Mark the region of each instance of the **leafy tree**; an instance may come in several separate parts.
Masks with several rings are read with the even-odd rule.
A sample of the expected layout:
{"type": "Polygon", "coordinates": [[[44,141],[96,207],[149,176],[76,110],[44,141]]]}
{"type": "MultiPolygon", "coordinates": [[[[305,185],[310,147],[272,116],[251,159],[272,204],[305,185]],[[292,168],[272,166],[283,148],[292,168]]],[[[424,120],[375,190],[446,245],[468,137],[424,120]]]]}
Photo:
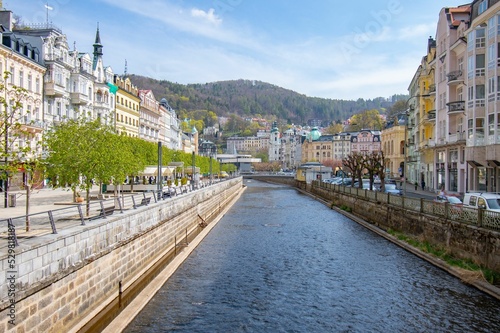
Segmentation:
{"type": "Polygon", "coordinates": [[[384,125],[383,121],[378,110],[373,109],[371,110],[367,110],[362,113],[357,114],[351,117],[351,123],[350,127],[349,127],[351,131],[358,131],[363,129],[382,130],[384,125]]]}
{"type": "Polygon", "coordinates": [[[387,115],[387,119],[390,119],[395,117],[396,115],[401,114],[405,112],[407,108],[407,104],[405,100],[397,100],[388,110],[387,115]]]}
{"type": "MultiPolygon", "coordinates": [[[[7,201],[10,184],[9,183],[12,179],[13,175],[16,175],[20,169],[24,170],[24,177],[23,181],[26,191],[27,200],[26,211],[26,215],[29,215],[30,206],[29,201],[33,183],[38,180],[37,175],[39,175],[39,158],[41,151],[40,147],[39,134],[34,134],[29,132],[28,127],[35,122],[30,120],[29,110],[22,114],[23,104],[29,97],[28,91],[24,88],[13,85],[7,83],[9,78],[12,74],[6,70],[3,75],[0,85],[0,104],[1,108],[0,117],[0,136],[2,139],[0,145],[0,180],[2,180],[5,199],[5,207],[7,207],[7,201]]],[[[29,231],[29,218],[26,218],[26,230],[29,231]]]]}
{"type": "Polygon", "coordinates": [[[327,127],[322,129],[322,133],[326,135],[327,134],[335,134],[340,133],[344,130],[344,126],[339,122],[335,123],[331,123],[330,126],[327,127]]]}

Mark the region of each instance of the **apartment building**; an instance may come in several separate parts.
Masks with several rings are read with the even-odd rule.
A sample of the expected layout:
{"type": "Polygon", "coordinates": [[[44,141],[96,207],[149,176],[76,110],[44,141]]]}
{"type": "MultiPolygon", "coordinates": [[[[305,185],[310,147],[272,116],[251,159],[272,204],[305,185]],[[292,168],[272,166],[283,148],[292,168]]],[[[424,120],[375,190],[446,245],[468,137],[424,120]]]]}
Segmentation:
{"type": "Polygon", "coordinates": [[[139,90],[139,97],[141,101],[140,106],[140,120],[139,137],[144,140],[154,142],[158,142],[160,135],[160,116],[159,103],[156,99],[152,91],[153,90],[139,90]]]}
{"type": "Polygon", "coordinates": [[[467,76],[471,75],[470,68],[472,61],[477,61],[479,72],[484,73],[484,55],[476,59],[464,56],[467,48],[465,31],[470,21],[470,5],[466,5],[453,8],[444,8],[440,11],[436,33],[436,43],[435,78],[436,84],[436,120],[434,137],[434,157],[435,163],[434,178],[431,186],[453,192],[466,192],[467,169],[465,159],[465,152],[466,98],[470,101],[474,100],[470,94],[476,92],[475,96],[479,97],[478,103],[484,103],[484,84],[480,84],[484,79],[484,74],[478,75],[477,88],[466,83],[465,64],[467,64],[468,71],[467,76]]]}
{"type": "Polygon", "coordinates": [[[121,77],[115,74],[114,79],[114,84],[116,89],[115,128],[117,134],[123,134],[130,137],[139,137],[140,111],[141,98],[139,96],[139,91],[137,86],[133,85],[128,77],[121,77]]]}
{"type": "Polygon", "coordinates": [[[483,191],[500,192],[500,185],[500,60],[500,0],[482,0],[472,2],[470,6],[471,22],[464,32],[467,41],[464,53],[467,61],[467,75],[465,79],[465,85],[468,89],[466,111],[467,123],[463,125],[463,130],[467,129],[466,138],[465,159],[467,163],[467,181],[466,187],[468,191],[483,191]]]}

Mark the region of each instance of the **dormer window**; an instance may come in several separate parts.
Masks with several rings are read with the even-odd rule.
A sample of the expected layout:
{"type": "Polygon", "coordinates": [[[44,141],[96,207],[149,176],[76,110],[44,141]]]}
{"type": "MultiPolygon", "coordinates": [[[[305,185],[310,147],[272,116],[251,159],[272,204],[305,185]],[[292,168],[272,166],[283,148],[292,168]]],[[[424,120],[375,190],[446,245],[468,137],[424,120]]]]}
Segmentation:
{"type": "Polygon", "coordinates": [[[481,14],[487,10],[488,2],[487,0],[484,0],[479,3],[478,12],[479,16],[481,14]]]}

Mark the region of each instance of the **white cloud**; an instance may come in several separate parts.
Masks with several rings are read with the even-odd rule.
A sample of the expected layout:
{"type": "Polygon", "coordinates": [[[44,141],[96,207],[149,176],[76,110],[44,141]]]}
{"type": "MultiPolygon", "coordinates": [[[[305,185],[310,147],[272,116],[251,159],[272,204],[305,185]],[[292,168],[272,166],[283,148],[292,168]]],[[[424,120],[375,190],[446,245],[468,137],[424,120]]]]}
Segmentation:
{"type": "Polygon", "coordinates": [[[211,8],[206,12],[200,9],[194,8],[191,11],[191,16],[197,18],[202,18],[216,26],[220,24],[222,21],[222,19],[216,15],[214,10],[215,9],[211,8]]]}
{"type": "Polygon", "coordinates": [[[436,23],[434,22],[435,23],[421,24],[409,27],[405,27],[399,30],[398,33],[397,38],[400,40],[406,40],[421,37],[427,37],[430,35],[434,35],[436,28],[436,23]]]}

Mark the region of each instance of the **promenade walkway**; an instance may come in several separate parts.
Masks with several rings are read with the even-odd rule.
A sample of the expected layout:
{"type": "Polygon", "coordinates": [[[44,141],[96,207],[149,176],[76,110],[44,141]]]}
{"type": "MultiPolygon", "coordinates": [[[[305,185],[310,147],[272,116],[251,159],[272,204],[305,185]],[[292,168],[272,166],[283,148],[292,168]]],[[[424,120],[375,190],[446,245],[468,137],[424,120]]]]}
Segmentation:
{"type": "MultiPolygon", "coordinates": [[[[63,189],[59,188],[55,189],[51,188],[44,188],[32,191],[30,198],[30,205],[29,214],[34,214],[64,207],[64,204],[71,205],[73,201],[73,192],[68,188],[63,189]]],[[[5,208],[4,201],[4,192],[0,193],[0,220],[26,215],[26,192],[15,191],[8,194],[16,194],[16,207],[9,207],[5,208]]],[[[94,190],[90,191],[91,195],[97,195],[99,191],[97,185],[94,190]]]]}

